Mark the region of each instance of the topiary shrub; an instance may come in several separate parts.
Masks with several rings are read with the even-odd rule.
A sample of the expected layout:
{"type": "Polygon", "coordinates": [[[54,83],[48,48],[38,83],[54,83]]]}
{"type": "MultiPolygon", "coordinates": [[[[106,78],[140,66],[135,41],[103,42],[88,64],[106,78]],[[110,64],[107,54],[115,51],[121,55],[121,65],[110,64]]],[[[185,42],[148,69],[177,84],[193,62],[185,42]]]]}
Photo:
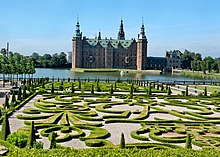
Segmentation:
{"type": "Polygon", "coordinates": [[[28,148],[33,148],[34,141],[35,143],[36,141],[35,132],[34,125],[34,121],[32,121],[31,124],[30,128],[30,132],[27,145],[28,148]]]}
{"type": "Polygon", "coordinates": [[[10,131],[10,127],[8,119],[8,116],[7,111],[4,115],[4,119],[3,120],[1,132],[0,137],[2,140],[6,141],[6,140],[8,136],[11,132],[10,131]]]}
{"type": "Polygon", "coordinates": [[[91,94],[94,94],[94,85],[92,83],[91,90],[91,94]]]}
{"type": "Polygon", "coordinates": [[[172,94],[170,86],[169,88],[168,86],[167,95],[171,95],[172,94]]]}
{"type": "Polygon", "coordinates": [[[205,86],[204,92],[204,96],[207,96],[207,87],[205,86]]]}
{"type": "Polygon", "coordinates": [[[44,143],[40,141],[35,141],[33,144],[33,148],[38,149],[43,149],[43,145],[44,143]]]}
{"type": "Polygon", "coordinates": [[[186,87],[185,96],[188,96],[189,95],[188,90],[188,84],[186,87]]]}
{"type": "Polygon", "coordinates": [[[121,135],[120,146],[118,147],[122,148],[125,148],[125,141],[124,134],[122,132],[121,135]]]}
{"type": "Polygon", "coordinates": [[[54,83],[52,83],[51,86],[51,93],[54,93],[54,83]]]}
{"type": "Polygon", "coordinates": [[[10,108],[9,103],[9,99],[7,93],[5,96],[4,107],[4,109],[9,109],[10,108]]]}
{"type": "Polygon", "coordinates": [[[186,141],[185,148],[188,149],[192,149],[192,142],[191,135],[188,133],[186,137],[186,141]]]}
{"type": "Polygon", "coordinates": [[[49,148],[51,149],[56,148],[56,138],[57,134],[53,131],[49,134],[49,137],[48,137],[50,141],[50,147],[49,148]]]}
{"type": "Polygon", "coordinates": [[[18,146],[16,147],[22,148],[26,147],[28,139],[28,135],[24,133],[20,132],[15,132],[11,134],[7,137],[7,142],[8,142],[13,145],[18,146]]]}

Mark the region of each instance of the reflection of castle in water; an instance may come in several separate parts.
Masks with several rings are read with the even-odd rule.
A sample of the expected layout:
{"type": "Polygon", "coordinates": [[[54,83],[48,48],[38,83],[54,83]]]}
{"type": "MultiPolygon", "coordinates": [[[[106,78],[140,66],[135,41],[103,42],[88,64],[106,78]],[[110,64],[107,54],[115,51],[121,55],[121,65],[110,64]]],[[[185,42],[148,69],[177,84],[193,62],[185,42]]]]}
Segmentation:
{"type": "Polygon", "coordinates": [[[142,80],[142,73],[136,73],[136,79],[141,80],[142,80]]]}

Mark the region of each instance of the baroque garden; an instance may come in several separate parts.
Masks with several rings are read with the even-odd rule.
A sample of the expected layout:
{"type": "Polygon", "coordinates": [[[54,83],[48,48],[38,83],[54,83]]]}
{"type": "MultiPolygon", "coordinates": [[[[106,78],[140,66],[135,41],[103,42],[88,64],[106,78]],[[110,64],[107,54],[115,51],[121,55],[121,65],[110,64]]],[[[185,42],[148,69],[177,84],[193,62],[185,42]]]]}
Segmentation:
{"type": "Polygon", "coordinates": [[[102,83],[98,78],[94,82],[88,79],[82,80],[78,79],[72,80],[59,80],[57,81],[40,78],[42,79],[29,79],[22,81],[22,84],[16,96],[14,93],[10,100],[6,98],[1,110],[2,117],[1,144],[8,148],[10,154],[26,150],[18,148],[51,148],[64,148],[68,147],[81,148],[116,148],[114,149],[123,148],[151,148],[148,150],[167,149],[171,148],[186,150],[182,148],[199,150],[200,149],[210,149],[218,148],[220,144],[219,136],[220,134],[220,98],[216,97],[215,93],[208,93],[206,87],[201,91],[183,84],[174,86],[168,84],[157,82],[145,82],[136,80],[132,80],[111,82],[108,79],[102,83]],[[20,141],[13,137],[20,137],[20,141]]]}

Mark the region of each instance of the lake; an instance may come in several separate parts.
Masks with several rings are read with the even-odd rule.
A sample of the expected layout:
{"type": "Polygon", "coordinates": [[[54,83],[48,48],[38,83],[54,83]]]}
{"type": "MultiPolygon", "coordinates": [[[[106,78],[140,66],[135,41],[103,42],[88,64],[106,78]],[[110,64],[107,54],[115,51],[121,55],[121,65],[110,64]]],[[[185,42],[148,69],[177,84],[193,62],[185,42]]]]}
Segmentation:
{"type": "Polygon", "coordinates": [[[105,79],[109,78],[110,80],[114,80],[121,79],[119,80],[134,79],[145,80],[164,81],[192,81],[196,79],[177,75],[167,74],[156,74],[136,73],[123,73],[123,74],[119,72],[77,72],[71,71],[68,69],[58,69],[40,68],[36,68],[36,72],[34,75],[35,78],[40,77],[58,78],[59,77],[60,79],[65,78],[69,78],[73,79],[75,78],[88,79],[86,78],[94,79],[98,78],[101,79],[105,79]]]}

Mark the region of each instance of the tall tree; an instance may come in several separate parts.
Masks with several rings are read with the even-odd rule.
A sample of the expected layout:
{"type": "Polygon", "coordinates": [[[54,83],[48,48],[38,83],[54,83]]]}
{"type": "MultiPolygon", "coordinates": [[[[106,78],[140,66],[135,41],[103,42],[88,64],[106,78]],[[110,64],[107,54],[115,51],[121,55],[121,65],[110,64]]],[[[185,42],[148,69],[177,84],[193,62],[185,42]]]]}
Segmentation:
{"type": "Polygon", "coordinates": [[[8,136],[11,132],[10,131],[10,127],[9,123],[8,116],[7,112],[5,112],[3,121],[2,126],[2,128],[0,134],[1,135],[0,138],[5,141],[6,141],[6,140],[8,136]]]}

